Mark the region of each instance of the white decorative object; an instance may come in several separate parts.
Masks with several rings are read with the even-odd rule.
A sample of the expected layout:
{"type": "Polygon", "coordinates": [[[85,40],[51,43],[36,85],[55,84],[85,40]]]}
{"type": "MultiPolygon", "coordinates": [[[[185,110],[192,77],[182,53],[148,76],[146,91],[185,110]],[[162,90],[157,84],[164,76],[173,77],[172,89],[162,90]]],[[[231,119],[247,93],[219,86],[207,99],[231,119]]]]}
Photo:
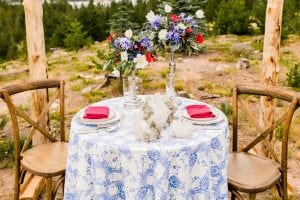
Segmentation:
{"type": "Polygon", "coordinates": [[[192,137],[193,132],[192,127],[193,129],[192,123],[189,122],[184,120],[174,120],[171,124],[170,129],[171,127],[171,133],[174,137],[179,138],[188,138],[192,137]]]}
{"type": "Polygon", "coordinates": [[[134,58],[133,62],[136,63],[136,69],[141,69],[146,68],[144,67],[148,65],[148,63],[146,59],[145,55],[137,54],[137,56],[138,57],[134,58]]]}

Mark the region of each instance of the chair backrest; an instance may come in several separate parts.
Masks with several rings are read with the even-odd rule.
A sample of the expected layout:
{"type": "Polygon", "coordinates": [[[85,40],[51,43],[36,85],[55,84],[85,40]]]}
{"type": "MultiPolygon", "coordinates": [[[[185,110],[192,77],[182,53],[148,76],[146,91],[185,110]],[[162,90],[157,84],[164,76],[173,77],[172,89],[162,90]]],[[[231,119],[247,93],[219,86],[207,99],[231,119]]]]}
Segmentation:
{"type": "Polygon", "coordinates": [[[40,125],[42,121],[49,112],[50,109],[55,100],[59,98],[60,100],[60,140],[65,142],[65,129],[64,106],[64,81],[60,80],[48,79],[46,80],[41,80],[28,82],[17,84],[7,86],[0,89],[0,98],[4,100],[8,107],[11,118],[14,137],[15,153],[15,159],[18,160],[20,155],[21,154],[28,149],[30,144],[32,140],[33,135],[38,131],[42,134],[48,139],[53,142],[57,141],[54,135],[51,135],[50,132],[40,125]],[[42,109],[40,114],[36,121],[34,120],[19,108],[15,105],[11,97],[13,95],[21,93],[28,91],[32,91],[36,90],[46,89],[48,94],[49,88],[54,88],[55,91],[48,102],[42,109]],[[23,118],[31,127],[29,132],[25,140],[22,150],[20,150],[20,131],[17,117],[23,118]]]}
{"type": "MultiPolygon", "coordinates": [[[[300,97],[299,93],[283,88],[271,86],[253,85],[237,85],[233,90],[232,105],[233,117],[232,115],[233,126],[232,151],[240,151],[247,152],[263,140],[265,141],[265,146],[267,150],[270,154],[273,159],[280,164],[283,172],[283,179],[286,180],[287,168],[288,140],[289,133],[290,127],[294,113],[300,104],[300,97]],[[257,122],[258,117],[257,112],[255,113],[249,108],[249,104],[243,99],[241,95],[246,95],[249,99],[249,95],[262,96],[273,99],[277,99],[283,102],[274,102],[274,105],[280,105],[280,103],[285,102],[290,105],[281,109],[281,115],[278,119],[274,119],[272,123],[268,126],[262,129],[257,122]],[[249,120],[255,127],[257,133],[253,140],[245,146],[238,150],[238,109],[240,106],[248,116],[249,120]],[[279,157],[269,141],[264,139],[271,136],[276,129],[281,126],[282,136],[281,154],[279,157]]],[[[279,112],[274,111],[276,115],[279,115],[279,112]]],[[[256,103],[261,103],[258,99],[256,103]]],[[[244,118],[246,116],[240,116],[244,118]]]]}

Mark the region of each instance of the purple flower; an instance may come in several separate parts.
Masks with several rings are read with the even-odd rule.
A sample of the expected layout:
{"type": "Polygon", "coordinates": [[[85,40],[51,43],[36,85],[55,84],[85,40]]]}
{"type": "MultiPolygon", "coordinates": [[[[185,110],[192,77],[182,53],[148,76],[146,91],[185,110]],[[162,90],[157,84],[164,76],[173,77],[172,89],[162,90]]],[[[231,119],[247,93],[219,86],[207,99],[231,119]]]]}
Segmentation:
{"type": "Polygon", "coordinates": [[[172,43],[177,43],[175,44],[179,43],[181,38],[179,33],[178,31],[174,29],[174,30],[167,33],[167,39],[172,43]]]}
{"type": "Polygon", "coordinates": [[[162,23],[162,17],[158,15],[157,14],[152,22],[152,24],[151,24],[153,29],[158,30],[160,27],[162,23]]]}
{"type": "Polygon", "coordinates": [[[122,51],[126,51],[132,47],[132,41],[129,39],[125,37],[119,37],[121,38],[117,38],[114,42],[113,46],[115,47],[113,48],[119,49],[119,47],[122,51]]]}
{"type": "Polygon", "coordinates": [[[195,24],[196,22],[193,18],[192,16],[187,16],[189,17],[184,18],[184,22],[186,23],[195,24]]]}
{"type": "Polygon", "coordinates": [[[153,49],[153,44],[152,40],[151,42],[149,38],[145,37],[141,40],[141,46],[148,51],[152,51],[153,49]]]}
{"type": "Polygon", "coordinates": [[[120,44],[119,44],[121,49],[124,51],[126,51],[132,47],[132,43],[130,39],[126,38],[121,38],[120,40],[120,44]]]}

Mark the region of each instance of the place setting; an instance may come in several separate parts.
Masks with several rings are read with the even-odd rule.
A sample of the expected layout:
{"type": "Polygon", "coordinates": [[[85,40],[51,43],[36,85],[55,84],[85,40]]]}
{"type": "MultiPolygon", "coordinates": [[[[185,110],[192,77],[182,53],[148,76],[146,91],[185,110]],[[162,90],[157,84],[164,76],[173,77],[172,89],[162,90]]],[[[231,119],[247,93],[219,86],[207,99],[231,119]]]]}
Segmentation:
{"type": "Polygon", "coordinates": [[[86,134],[93,133],[97,132],[101,130],[104,130],[109,133],[114,132],[118,128],[117,124],[120,120],[122,116],[123,115],[114,108],[114,107],[95,105],[91,106],[89,106],[82,110],[77,114],[77,118],[76,118],[81,125],[84,125],[84,128],[79,129],[76,131],[80,134],[86,134]]]}

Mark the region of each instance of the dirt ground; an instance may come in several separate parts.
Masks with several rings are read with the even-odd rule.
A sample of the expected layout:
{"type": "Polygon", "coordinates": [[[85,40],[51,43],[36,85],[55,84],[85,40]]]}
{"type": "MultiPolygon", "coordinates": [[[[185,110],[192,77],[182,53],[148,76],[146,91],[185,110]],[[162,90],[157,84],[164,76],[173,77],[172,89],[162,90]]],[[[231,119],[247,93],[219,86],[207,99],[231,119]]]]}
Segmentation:
{"type": "MultiPolygon", "coordinates": [[[[208,41],[208,50],[206,54],[197,56],[187,57],[177,57],[176,79],[180,81],[185,91],[193,98],[202,100],[219,107],[221,103],[230,104],[230,89],[236,84],[246,84],[259,83],[261,80],[261,74],[262,72],[260,59],[252,60],[250,69],[243,69],[239,70],[235,69],[235,62],[216,61],[216,58],[223,57],[224,53],[221,51],[209,49],[210,46],[216,45],[214,42],[208,41]],[[216,67],[225,65],[230,66],[225,71],[216,71],[216,67]],[[209,94],[216,94],[220,97],[205,99],[209,94]]],[[[90,64],[91,57],[95,56],[95,46],[89,49],[81,50],[77,53],[55,52],[49,55],[48,61],[51,68],[49,72],[50,77],[63,78],[67,81],[66,92],[66,103],[68,119],[67,124],[68,127],[71,118],[78,110],[88,104],[89,100],[81,93],[83,88],[74,92],[74,87],[80,83],[79,80],[72,80],[79,74],[90,75],[95,76],[95,72],[91,69],[79,71],[69,72],[72,66],[65,67],[71,62],[84,63],[90,64]]],[[[289,182],[295,192],[300,195],[300,161],[298,155],[300,155],[300,149],[297,147],[295,139],[290,142],[289,146],[291,154],[288,161],[289,167],[289,172],[288,176],[289,182]]],[[[10,168],[0,169],[0,200],[11,199],[13,191],[13,170],[10,168]]],[[[160,59],[160,61],[151,64],[147,70],[158,73],[168,67],[168,60],[164,59],[160,59]]],[[[284,48],[289,50],[293,56],[300,60],[300,40],[292,43],[288,43],[284,48]]],[[[15,97],[15,101],[19,105],[29,105],[30,94],[15,97]]],[[[258,195],[256,199],[275,199],[269,190],[269,192],[258,195]]],[[[1,86],[24,80],[28,77],[21,77],[20,79],[0,82],[1,86]]],[[[217,42],[218,46],[221,40],[225,45],[229,42],[234,43],[239,41],[231,38],[227,42],[224,38],[220,37],[217,42]]],[[[1,137],[11,137],[9,124],[4,130],[1,137]]],[[[287,68],[281,67],[280,82],[284,80],[287,68]]],[[[6,106],[0,101],[0,113],[7,113],[6,106]]],[[[295,125],[295,129],[299,141],[300,135],[300,126],[295,125]]],[[[158,88],[149,91],[152,93],[159,91],[163,92],[163,88],[158,88]]],[[[165,81],[164,79],[158,76],[161,81],[165,81]]],[[[98,84],[97,80],[94,84],[98,84]]],[[[299,112],[296,116],[300,116],[299,112]]],[[[18,66],[25,66],[21,64],[18,66]]],[[[241,137],[247,137],[246,135],[241,137]]]]}

